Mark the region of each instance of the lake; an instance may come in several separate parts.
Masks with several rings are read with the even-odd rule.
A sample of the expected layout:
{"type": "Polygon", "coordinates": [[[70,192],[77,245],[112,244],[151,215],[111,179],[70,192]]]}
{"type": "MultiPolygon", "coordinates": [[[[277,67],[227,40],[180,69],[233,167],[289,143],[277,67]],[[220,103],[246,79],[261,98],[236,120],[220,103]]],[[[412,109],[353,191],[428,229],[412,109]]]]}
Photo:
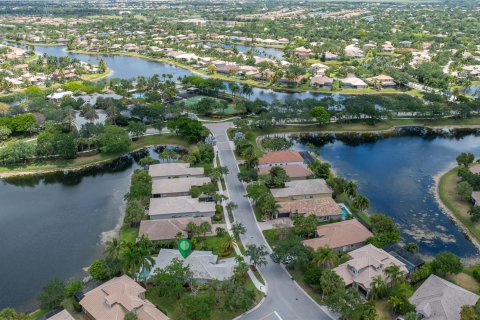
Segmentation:
{"type": "Polygon", "coordinates": [[[283,56],[283,50],[278,48],[267,47],[257,46],[251,46],[240,44],[231,44],[221,43],[207,42],[203,44],[209,47],[213,47],[217,46],[222,47],[226,49],[230,49],[234,47],[239,51],[237,52],[243,52],[252,51],[254,56],[257,56],[267,58],[275,59],[281,61],[286,59],[283,56]]]}
{"type": "Polygon", "coordinates": [[[448,250],[464,258],[479,258],[479,252],[442,210],[434,197],[434,177],[454,165],[456,156],[462,152],[471,152],[480,157],[480,137],[474,135],[458,136],[454,138],[444,136],[440,137],[433,135],[421,136],[415,133],[378,139],[368,139],[372,142],[357,141],[346,139],[338,140],[333,137],[323,140],[313,137],[305,137],[296,139],[295,149],[308,150],[304,143],[311,142],[318,146],[321,157],[331,164],[338,176],[357,181],[359,192],[369,198],[371,204],[370,213],[383,213],[392,217],[401,230],[404,243],[417,242],[420,246],[420,253],[425,256],[432,256],[443,250],[448,250]]]}
{"type": "MultiPolygon", "coordinates": [[[[0,264],[0,309],[10,306],[23,310],[33,310],[36,296],[46,282],[55,277],[63,280],[83,278],[88,274],[82,269],[89,266],[93,260],[102,256],[103,241],[120,225],[124,203],[123,197],[129,188],[130,174],[138,167],[133,156],[126,156],[107,165],[100,166],[80,172],[70,172],[0,180],[0,254],[2,258],[0,264]]],[[[134,155],[137,160],[139,155],[144,153],[134,155]]]]}
{"type": "MultiPolygon", "coordinates": [[[[68,56],[93,64],[98,64],[101,58],[105,61],[107,65],[112,71],[109,77],[129,79],[139,76],[151,77],[155,74],[161,75],[164,74],[172,74],[175,78],[192,75],[193,73],[188,70],[176,66],[161,62],[152,61],[136,57],[117,55],[111,55],[79,54],[66,52],[66,46],[42,46],[36,45],[35,51],[41,54],[45,53],[52,56],[68,56]]],[[[305,99],[310,98],[320,100],[330,95],[320,93],[304,92],[293,93],[285,92],[280,92],[269,89],[253,88],[252,95],[246,97],[252,100],[258,99],[266,101],[270,103],[276,99],[282,101],[294,99],[305,99]]],[[[336,93],[333,98],[341,99],[344,97],[336,93]]]]}

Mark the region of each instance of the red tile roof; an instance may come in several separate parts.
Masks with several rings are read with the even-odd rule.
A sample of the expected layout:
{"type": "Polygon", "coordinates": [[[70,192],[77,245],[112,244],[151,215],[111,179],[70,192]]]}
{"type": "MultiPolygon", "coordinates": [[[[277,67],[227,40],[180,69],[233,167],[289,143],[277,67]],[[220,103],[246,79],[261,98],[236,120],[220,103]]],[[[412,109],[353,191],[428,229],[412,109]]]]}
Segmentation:
{"type": "MultiPolygon", "coordinates": [[[[312,170],[311,172],[307,165],[303,164],[292,164],[290,165],[284,165],[278,166],[283,168],[288,176],[291,178],[295,178],[308,177],[313,175],[312,170]]],[[[269,174],[270,170],[274,167],[263,167],[258,169],[258,174],[269,174]]]]}
{"type": "Polygon", "coordinates": [[[284,163],[295,162],[303,162],[304,160],[300,153],[298,151],[290,150],[287,150],[283,151],[279,151],[269,152],[265,154],[261,157],[259,158],[258,162],[260,165],[265,164],[284,163]]]}

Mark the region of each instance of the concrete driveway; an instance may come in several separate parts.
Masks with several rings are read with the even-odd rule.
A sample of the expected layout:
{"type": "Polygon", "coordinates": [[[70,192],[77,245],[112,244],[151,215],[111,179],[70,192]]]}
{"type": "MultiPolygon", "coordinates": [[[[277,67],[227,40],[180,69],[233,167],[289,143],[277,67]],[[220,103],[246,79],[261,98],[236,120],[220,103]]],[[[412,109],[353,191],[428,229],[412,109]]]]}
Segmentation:
{"type": "MultiPolygon", "coordinates": [[[[238,318],[248,320],[309,320],[332,319],[325,308],[320,306],[309,297],[291,278],[287,272],[280,264],[274,263],[268,256],[268,264],[260,269],[266,281],[268,290],[267,296],[260,305],[238,318]]],[[[246,234],[240,237],[244,245],[252,244],[268,246],[257,224],[251,204],[245,196],[246,192],[244,184],[239,181],[237,175],[239,171],[233,152],[233,144],[229,142],[226,132],[227,129],[234,126],[230,121],[224,123],[206,124],[216,139],[219,159],[222,166],[228,167],[229,172],[225,177],[229,199],[237,204],[238,208],[234,212],[235,220],[245,225],[247,230],[246,234]]]]}

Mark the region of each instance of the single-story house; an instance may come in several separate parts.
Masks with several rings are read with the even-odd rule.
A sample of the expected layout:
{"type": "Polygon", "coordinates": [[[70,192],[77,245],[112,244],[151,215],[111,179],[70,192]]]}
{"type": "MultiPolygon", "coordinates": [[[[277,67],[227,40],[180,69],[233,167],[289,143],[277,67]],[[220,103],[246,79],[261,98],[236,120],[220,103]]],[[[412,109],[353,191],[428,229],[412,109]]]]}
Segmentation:
{"type": "Polygon", "coordinates": [[[203,282],[211,280],[218,280],[222,281],[231,277],[234,273],[234,269],[237,264],[234,257],[218,260],[218,255],[214,255],[211,251],[203,251],[193,250],[185,259],[177,249],[161,249],[157,257],[155,257],[155,263],[153,269],[145,276],[148,278],[155,274],[157,267],[162,269],[170,265],[175,258],[182,261],[184,265],[188,265],[193,274],[193,278],[198,281],[203,282]]]}
{"type": "Polygon", "coordinates": [[[335,223],[323,225],[317,227],[315,238],[304,240],[303,244],[316,250],[324,247],[328,247],[337,252],[344,252],[360,248],[368,238],[374,235],[356,219],[351,219],[335,223]]]}
{"type": "MultiPolygon", "coordinates": [[[[195,225],[199,225],[204,222],[211,223],[211,219],[207,217],[198,217],[192,218],[188,217],[186,218],[169,219],[155,220],[142,220],[140,224],[139,237],[144,235],[153,241],[168,240],[175,239],[177,235],[181,234],[182,238],[188,237],[187,226],[190,222],[194,223],[195,225]]],[[[211,231],[206,233],[211,235],[211,231]]]]}
{"type": "MultiPolygon", "coordinates": [[[[313,175],[313,173],[308,167],[306,164],[290,164],[288,165],[281,165],[277,166],[280,167],[284,169],[286,173],[290,178],[292,180],[303,180],[313,175]]],[[[269,174],[272,167],[262,167],[258,169],[258,174],[269,174]]]]}
{"type": "Polygon", "coordinates": [[[308,179],[306,180],[296,180],[290,181],[285,183],[285,188],[278,188],[270,190],[274,198],[279,202],[295,200],[315,198],[331,198],[333,192],[327,184],[324,179],[308,179]]]}
{"type": "Polygon", "coordinates": [[[415,306],[417,314],[423,319],[440,320],[461,320],[460,314],[462,307],[466,305],[473,306],[478,302],[480,296],[458,286],[435,275],[431,275],[415,292],[409,299],[409,302],[415,306]]]}
{"type": "Polygon", "coordinates": [[[151,220],[191,217],[212,217],[215,213],[215,202],[200,202],[199,199],[188,197],[190,196],[180,196],[178,197],[171,197],[151,198],[148,213],[151,220]]]}
{"type": "Polygon", "coordinates": [[[63,97],[68,96],[73,96],[73,92],[69,91],[60,91],[62,90],[55,92],[47,96],[47,98],[51,101],[56,102],[60,101],[63,97]]]}
{"type": "Polygon", "coordinates": [[[342,86],[347,87],[359,89],[368,88],[368,85],[362,80],[361,79],[354,76],[347,76],[349,77],[340,80],[342,84],[342,86]]]}
{"type": "Polygon", "coordinates": [[[278,151],[268,152],[258,159],[258,168],[270,167],[284,165],[282,166],[297,164],[297,165],[304,164],[304,159],[300,153],[300,152],[293,150],[284,150],[282,151],[278,151]]]}
{"type": "Polygon", "coordinates": [[[308,58],[312,52],[312,50],[306,48],[302,46],[302,47],[295,48],[294,51],[295,55],[296,55],[301,58],[308,58]]]}
{"type": "Polygon", "coordinates": [[[169,318],[154,306],[150,301],[145,299],[145,295],[146,289],[141,286],[126,275],[114,278],[86,293],[80,303],[85,314],[90,320],[102,320],[123,319],[127,313],[132,312],[136,314],[139,320],[169,320],[169,318]]]}
{"type": "Polygon", "coordinates": [[[193,186],[201,186],[211,182],[210,178],[206,177],[190,177],[186,178],[162,179],[152,181],[152,198],[169,197],[188,196],[189,192],[193,186]]]}
{"type": "Polygon", "coordinates": [[[75,319],[67,310],[63,309],[57,309],[47,313],[43,316],[37,319],[38,320],[75,320],[75,319]]]}
{"type": "Polygon", "coordinates": [[[396,84],[394,80],[394,78],[390,77],[391,76],[380,74],[382,75],[380,75],[365,79],[367,83],[372,84],[379,83],[383,86],[381,87],[392,87],[396,86],[396,84]]]}
{"type": "Polygon", "coordinates": [[[320,63],[315,63],[310,66],[310,70],[312,74],[324,74],[326,70],[330,68],[330,67],[324,64],[320,63]]]}
{"type": "Polygon", "coordinates": [[[374,277],[379,276],[388,283],[388,278],[384,271],[388,267],[394,265],[398,265],[401,271],[407,274],[408,270],[404,263],[394,257],[382,249],[376,247],[371,244],[362,247],[348,253],[350,260],[333,269],[343,280],[347,288],[351,287],[368,297],[371,288],[371,284],[374,277]]]}
{"type": "Polygon", "coordinates": [[[303,215],[308,216],[312,214],[316,216],[322,221],[328,221],[332,219],[341,219],[343,212],[340,206],[330,197],[322,197],[324,198],[301,199],[302,200],[284,201],[279,203],[280,206],[278,210],[277,218],[286,217],[291,217],[295,215],[303,215]]]}
{"type": "Polygon", "coordinates": [[[154,179],[168,179],[177,178],[200,177],[204,176],[204,167],[190,167],[189,163],[177,163],[168,163],[154,164],[149,166],[149,175],[154,179]]]}
{"type": "Polygon", "coordinates": [[[474,165],[470,167],[469,166],[469,171],[474,174],[480,174],[480,164],[476,164],[474,165]]]}
{"type": "Polygon", "coordinates": [[[316,75],[310,79],[310,85],[313,87],[331,87],[333,83],[333,79],[329,77],[322,75],[316,75]]]}

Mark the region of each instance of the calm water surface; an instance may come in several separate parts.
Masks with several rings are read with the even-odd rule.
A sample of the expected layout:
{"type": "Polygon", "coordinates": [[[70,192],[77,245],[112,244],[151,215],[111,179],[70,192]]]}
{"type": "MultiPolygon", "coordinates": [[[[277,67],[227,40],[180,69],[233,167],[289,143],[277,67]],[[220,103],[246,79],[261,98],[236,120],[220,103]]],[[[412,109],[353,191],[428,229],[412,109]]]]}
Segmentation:
{"type": "MultiPolygon", "coordinates": [[[[151,77],[155,74],[161,75],[164,74],[172,74],[175,78],[192,75],[192,72],[176,66],[160,62],[150,61],[142,58],[117,55],[109,56],[67,53],[65,46],[35,46],[35,50],[39,53],[45,53],[52,56],[68,56],[93,64],[98,64],[100,59],[103,59],[112,71],[109,77],[129,79],[139,76],[151,77]]],[[[253,100],[258,99],[263,100],[268,102],[272,102],[276,99],[281,101],[285,101],[291,99],[304,99],[311,98],[319,100],[329,95],[324,94],[307,92],[294,93],[280,92],[274,91],[270,89],[252,88],[254,93],[246,98],[253,100]]],[[[337,94],[333,98],[342,99],[342,96],[337,94]]]]}
{"type": "MultiPolygon", "coordinates": [[[[464,258],[478,258],[478,251],[471,242],[467,240],[461,231],[440,208],[434,197],[434,177],[454,164],[455,158],[460,152],[472,152],[478,157],[480,153],[480,137],[470,135],[458,140],[438,137],[431,139],[425,139],[421,137],[404,136],[387,138],[373,143],[365,143],[354,146],[337,140],[318,148],[322,158],[329,162],[338,175],[356,181],[360,192],[368,197],[371,203],[370,213],[380,212],[391,216],[401,229],[404,242],[419,242],[422,254],[430,256],[444,250],[451,251],[464,258]]],[[[295,148],[303,150],[307,149],[303,143],[296,143],[295,148]]]]}
{"type": "Polygon", "coordinates": [[[46,282],[55,277],[65,280],[72,279],[81,279],[87,275],[83,268],[88,267],[94,259],[101,257],[104,239],[113,234],[121,221],[124,204],[123,196],[128,191],[131,172],[138,166],[132,157],[125,157],[109,165],[92,169],[82,173],[62,173],[31,177],[0,180],[0,269],[0,309],[11,306],[24,310],[33,310],[36,296],[46,282]]]}

